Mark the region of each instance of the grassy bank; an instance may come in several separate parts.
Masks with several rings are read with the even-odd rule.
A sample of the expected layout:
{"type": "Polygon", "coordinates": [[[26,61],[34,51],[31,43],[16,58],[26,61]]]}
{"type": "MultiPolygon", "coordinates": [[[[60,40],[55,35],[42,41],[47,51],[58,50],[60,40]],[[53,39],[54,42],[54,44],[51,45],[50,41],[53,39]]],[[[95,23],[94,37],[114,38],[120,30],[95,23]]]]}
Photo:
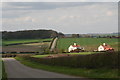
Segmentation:
{"type": "MultiPolygon", "coordinates": [[[[17,60],[20,61],[23,64],[27,66],[32,67],[32,68],[43,69],[43,70],[52,71],[53,72],[63,73],[63,74],[74,75],[74,76],[80,76],[81,77],[82,76],[82,77],[95,78],[97,79],[97,78],[105,78],[105,80],[107,80],[107,78],[114,78],[114,79],[112,79],[112,80],[117,80],[117,79],[115,79],[115,78],[118,78],[118,70],[117,69],[105,69],[105,68],[99,68],[100,69],[70,68],[70,67],[61,67],[61,66],[50,66],[50,65],[44,65],[37,62],[35,62],[28,59],[26,59],[22,57],[16,57],[17,60]]],[[[111,80],[111,79],[108,79],[108,80],[111,80]]]]}
{"type": "Polygon", "coordinates": [[[8,80],[7,77],[7,73],[5,72],[5,68],[3,60],[2,63],[2,79],[0,80],[8,80]]]}

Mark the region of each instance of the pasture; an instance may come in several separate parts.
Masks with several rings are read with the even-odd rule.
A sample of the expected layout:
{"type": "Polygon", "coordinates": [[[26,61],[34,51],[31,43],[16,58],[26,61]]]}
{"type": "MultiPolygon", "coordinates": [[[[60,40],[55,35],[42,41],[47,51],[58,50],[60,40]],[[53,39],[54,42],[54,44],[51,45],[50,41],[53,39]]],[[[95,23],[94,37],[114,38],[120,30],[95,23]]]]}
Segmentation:
{"type": "Polygon", "coordinates": [[[71,45],[73,45],[73,43],[76,43],[81,46],[85,48],[85,50],[90,51],[92,51],[96,49],[97,51],[98,46],[104,43],[108,44],[109,45],[115,49],[115,51],[118,51],[118,42],[119,44],[118,39],[114,38],[60,38],[57,43],[57,48],[63,50],[67,51],[68,47],[71,45]]]}

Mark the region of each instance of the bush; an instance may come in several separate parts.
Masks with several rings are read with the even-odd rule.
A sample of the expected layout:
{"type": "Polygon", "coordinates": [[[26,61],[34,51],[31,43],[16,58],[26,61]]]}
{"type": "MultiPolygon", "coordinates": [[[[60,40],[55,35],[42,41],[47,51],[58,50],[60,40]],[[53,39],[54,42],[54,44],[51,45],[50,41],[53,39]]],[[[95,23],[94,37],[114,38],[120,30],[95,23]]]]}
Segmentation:
{"type": "Polygon", "coordinates": [[[2,54],[2,56],[3,58],[8,57],[16,57],[16,54],[2,54]]]}
{"type": "Polygon", "coordinates": [[[37,58],[28,56],[24,56],[24,58],[29,59],[29,60],[44,64],[49,65],[64,66],[72,67],[81,68],[116,68],[116,70],[119,66],[118,59],[120,60],[120,58],[117,57],[119,57],[119,53],[117,52],[109,52],[105,53],[99,53],[87,55],[77,55],[71,56],[61,57],[53,58],[55,57],[51,58],[37,58]]]}

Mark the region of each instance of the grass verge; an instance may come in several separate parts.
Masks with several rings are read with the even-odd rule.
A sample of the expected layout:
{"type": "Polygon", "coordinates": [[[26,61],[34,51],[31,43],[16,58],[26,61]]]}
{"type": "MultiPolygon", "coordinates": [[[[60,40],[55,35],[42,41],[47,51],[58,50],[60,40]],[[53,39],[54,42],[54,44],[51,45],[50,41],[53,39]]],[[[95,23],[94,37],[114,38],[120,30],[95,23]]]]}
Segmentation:
{"type": "Polygon", "coordinates": [[[75,76],[81,76],[79,77],[83,76],[82,77],[94,78],[98,79],[99,78],[103,78],[105,80],[117,80],[118,76],[118,70],[116,69],[102,69],[104,68],[98,69],[90,69],[76,68],[65,67],[57,66],[44,65],[33,61],[31,61],[27,59],[20,57],[16,57],[15,59],[19,61],[23,64],[30,67],[34,68],[41,69],[49,71],[61,73],[75,76]],[[107,79],[108,78],[110,79],[107,79]]]}
{"type": "Polygon", "coordinates": [[[2,63],[2,79],[0,80],[8,80],[7,77],[7,73],[5,72],[5,68],[3,60],[2,63]]]}

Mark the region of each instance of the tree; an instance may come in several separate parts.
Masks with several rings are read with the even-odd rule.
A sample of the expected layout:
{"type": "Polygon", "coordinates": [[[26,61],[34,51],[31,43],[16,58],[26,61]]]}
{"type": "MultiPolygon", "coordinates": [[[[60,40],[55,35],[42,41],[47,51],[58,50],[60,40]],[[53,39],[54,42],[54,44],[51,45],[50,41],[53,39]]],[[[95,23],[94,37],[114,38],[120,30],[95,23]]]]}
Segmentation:
{"type": "Polygon", "coordinates": [[[57,36],[62,38],[66,36],[61,32],[59,32],[58,34],[59,35],[57,36]]]}
{"type": "Polygon", "coordinates": [[[43,38],[41,39],[46,38],[53,38],[58,36],[59,35],[58,32],[51,30],[26,30],[22,31],[10,32],[2,32],[2,38],[5,39],[32,39],[43,38]]]}
{"type": "Polygon", "coordinates": [[[75,38],[79,38],[79,34],[72,34],[72,37],[75,38]]]}

